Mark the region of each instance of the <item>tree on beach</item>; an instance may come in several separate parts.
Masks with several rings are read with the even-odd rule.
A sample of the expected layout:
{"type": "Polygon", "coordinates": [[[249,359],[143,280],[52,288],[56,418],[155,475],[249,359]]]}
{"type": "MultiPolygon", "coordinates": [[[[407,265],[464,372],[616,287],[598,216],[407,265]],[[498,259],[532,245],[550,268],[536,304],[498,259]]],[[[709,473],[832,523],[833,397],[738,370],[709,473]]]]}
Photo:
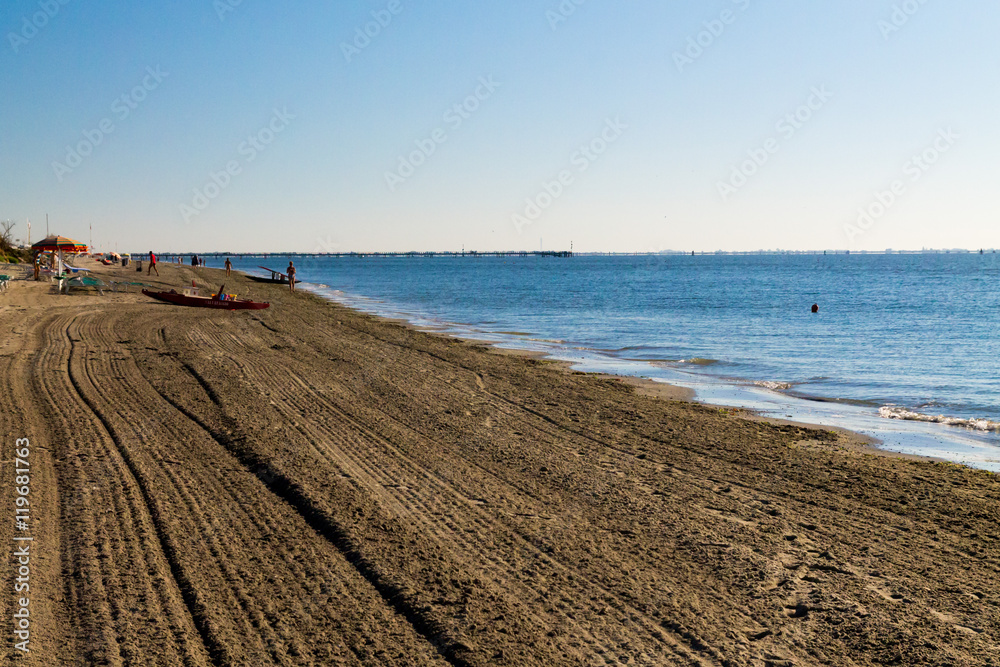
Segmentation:
{"type": "Polygon", "coordinates": [[[5,220],[0,223],[0,254],[3,262],[14,261],[26,261],[28,254],[14,247],[13,240],[13,232],[16,222],[11,220],[5,220]]]}
{"type": "Polygon", "coordinates": [[[13,220],[6,220],[0,223],[0,248],[6,249],[13,246],[12,245],[13,228],[17,225],[13,220]]]}

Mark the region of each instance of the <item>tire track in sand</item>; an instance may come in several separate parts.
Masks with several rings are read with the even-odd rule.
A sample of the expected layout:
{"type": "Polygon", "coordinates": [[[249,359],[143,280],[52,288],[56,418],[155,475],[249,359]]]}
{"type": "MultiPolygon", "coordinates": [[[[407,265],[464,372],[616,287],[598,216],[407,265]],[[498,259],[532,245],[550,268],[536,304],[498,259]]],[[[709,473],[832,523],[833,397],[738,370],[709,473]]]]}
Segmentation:
{"type": "Polygon", "coordinates": [[[179,592],[189,615],[213,664],[217,667],[223,667],[229,663],[226,649],[214,634],[204,613],[204,603],[199,600],[177,557],[176,547],[168,534],[148,488],[129,451],[123,444],[118,433],[82,388],[79,371],[74,371],[74,361],[85,364],[77,359],[79,355],[76,344],[78,340],[73,338],[71,330],[78,319],[78,315],[64,331],[69,343],[69,352],[66,367],[68,377],[80,401],[91,411],[115,446],[119,456],[128,469],[128,483],[138,488],[145,506],[145,513],[152,521],[161,552],[168,565],[173,584],[179,592]]]}
{"type": "MultiPolygon", "coordinates": [[[[378,591],[385,603],[406,619],[438,652],[448,663],[458,667],[473,667],[462,655],[463,648],[447,641],[442,636],[442,629],[407,602],[405,591],[383,577],[376,566],[367,559],[357,547],[349,532],[318,509],[314,505],[299,485],[273,468],[269,463],[252,450],[242,447],[231,436],[217,431],[169,395],[161,392],[163,398],[238,460],[246,470],[254,475],[276,496],[293,508],[316,533],[328,540],[363,577],[378,591]]],[[[215,404],[219,405],[218,397],[208,384],[189,366],[182,364],[183,368],[200,384],[215,404]]]]}
{"type": "MultiPolygon", "coordinates": [[[[646,456],[637,456],[633,450],[616,446],[605,439],[595,438],[589,434],[555,420],[528,405],[524,405],[487,390],[483,377],[476,371],[432,352],[402,346],[366,332],[362,333],[379,341],[389,343],[409,352],[415,351],[458,370],[467,372],[475,376],[475,384],[479,391],[493,398],[492,407],[517,419],[532,432],[536,433],[550,445],[574,456],[581,456],[571,444],[574,439],[593,452],[610,450],[627,457],[636,465],[649,467],[648,473],[662,470],[664,466],[652,461],[646,461],[646,456]],[[567,436],[568,443],[561,442],[567,436]]],[[[714,457],[701,450],[689,451],[683,448],[684,459],[688,465],[701,470],[701,475],[696,475],[693,470],[685,470],[677,465],[677,461],[671,460],[671,474],[686,473],[688,484],[697,490],[706,509],[714,502],[719,502],[717,479],[705,478],[705,470],[711,469],[711,461],[727,462],[725,458],[714,457]]],[[[380,423],[380,430],[384,430],[386,421],[396,421],[401,428],[414,431],[419,437],[435,442],[432,434],[433,424],[429,426],[421,422],[418,426],[399,421],[395,416],[377,407],[377,400],[361,401],[368,412],[373,410],[379,413],[377,418],[367,415],[364,423],[380,423]]],[[[687,642],[719,660],[724,659],[697,635],[702,633],[693,626],[685,627],[686,623],[665,618],[659,621],[651,621],[684,638],[687,642]]],[[[421,374],[428,370],[412,363],[410,358],[394,358],[388,360],[387,375],[394,377],[398,374],[402,375],[394,384],[409,386],[420,383],[421,374]]],[[[728,620],[728,626],[745,625],[749,627],[756,625],[755,617],[725,604],[725,586],[720,579],[721,586],[716,591],[715,601],[732,616],[728,620]]],[[[541,545],[547,542],[544,529],[527,534],[518,528],[518,522],[509,522],[508,529],[530,544],[541,545]]],[[[294,423],[298,406],[307,406],[310,402],[329,403],[329,389],[319,389],[311,393],[308,401],[301,401],[288,413],[289,421],[294,423]]],[[[293,405],[297,402],[284,394],[279,398],[275,390],[283,385],[281,381],[289,374],[283,370],[281,377],[273,377],[266,382],[268,394],[278,401],[293,405]]],[[[431,376],[442,381],[440,389],[435,395],[440,396],[440,391],[453,393],[459,397],[465,397],[470,388],[442,377],[431,376]]],[[[705,509],[705,517],[713,519],[715,524],[730,522],[744,526],[754,526],[754,522],[742,522],[725,513],[721,514],[705,509]]],[[[551,559],[586,580],[587,575],[575,567],[575,563],[566,563],[553,554],[551,559]]],[[[625,598],[618,597],[619,600],[630,600],[643,606],[645,600],[635,597],[635,591],[624,589],[625,598]]],[[[468,459],[462,457],[461,452],[455,451],[463,464],[470,464],[481,469],[487,475],[494,476],[493,472],[468,459]]],[[[296,427],[301,431],[312,429],[321,421],[311,416],[303,427],[296,423],[296,427]]],[[[742,558],[752,560],[756,565],[761,559],[757,554],[744,549],[742,558]]],[[[596,588],[603,591],[616,590],[616,584],[624,582],[608,582],[609,589],[597,583],[596,588]]],[[[687,548],[701,548],[702,542],[687,540],[682,545],[687,548]]],[[[644,514],[655,515],[657,511],[655,501],[644,514]]],[[[606,471],[620,476],[626,474],[613,467],[606,471]]],[[[512,480],[503,479],[502,483],[519,488],[512,480]]],[[[636,488],[644,488],[648,493],[654,489],[639,483],[636,488]]],[[[302,379],[292,375],[290,379],[302,385],[302,379]]],[[[650,441],[670,446],[677,443],[664,443],[654,438],[650,441]]],[[[460,500],[467,500],[464,494],[455,490],[460,500]]],[[[659,509],[669,511],[671,507],[661,504],[659,509]]],[[[440,449],[448,446],[443,443],[437,443],[440,449]]],[[[526,441],[535,441],[531,437],[525,436],[526,441]]],[[[605,530],[597,526],[590,527],[596,530],[605,530]]],[[[434,494],[428,493],[429,498],[435,498],[434,494]]],[[[294,360],[290,358],[287,363],[292,364],[294,360]]],[[[324,439],[329,440],[330,436],[325,434],[324,439]]],[[[417,398],[407,394],[408,399],[417,398]]],[[[728,533],[724,526],[721,532],[728,533]]],[[[518,426],[517,431],[526,430],[518,426]]],[[[391,488],[397,485],[385,484],[391,488]]],[[[788,494],[775,494],[783,497],[788,494]]],[[[617,593],[608,596],[616,597],[617,593]]]]}
{"type": "MultiPolygon", "coordinates": [[[[337,656],[347,664],[380,664],[433,665],[441,662],[431,647],[388,607],[364,579],[286,503],[268,493],[257,477],[248,473],[226,449],[165,399],[172,391],[161,392],[149,382],[149,362],[157,365],[152,375],[178,376],[171,354],[148,355],[140,342],[132,348],[144,360],[145,373],[130,358],[102,368],[98,375],[118,377],[133,406],[142,406],[158,415],[157,436],[138,443],[128,438],[125,443],[136,450],[137,466],[155,491],[156,500],[182,550],[183,565],[212,614],[220,642],[232,648],[232,664],[329,664],[337,656]]],[[[126,433],[130,427],[128,414],[120,414],[117,405],[101,405],[112,425],[126,433]]],[[[98,343],[111,341],[108,332],[90,331],[98,343]]]]}
{"type": "Polygon", "coordinates": [[[66,606],[75,610],[69,617],[79,643],[75,654],[99,664],[148,664],[155,654],[158,664],[204,667],[210,658],[198,636],[155,537],[155,530],[139,492],[97,416],[88,408],[71,381],[70,357],[71,337],[66,331],[78,309],[48,317],[37,327],[42,343],[31,364],[31,373],[26,383],[51,433],[59,487],[60,519],[63,534],[62,553],[66,606]]]}
{"type": "MultiPolygon", "coordinates": [[[[280,366],[281,377],[267,374],[265,366],[254,363],[251,349],[247,358],[234,356],[231,341],[189,331],[201,353],[211,346],[213,355],[226,356],[243,370],[245,380],[254,378],[279,400],[303,409],[308,405],[320,405],[337,417],[340,425],[323,423],[323,427],[299,425],[294,413],[286,413],[286,420],[302,432],[314,431],[305,438],[314,448],[325,445],[322,455],[335,468],[345,469],[353,480],[361,481],[370,493],[380,497],[390,492],[397,500],[392,504],[420,511],[407,513],[422,523],[427,536],[438,542],[444,541],[451,550],[469,555],[493,571],[498,583],[519,600],[545,599],[547,591],[519,573],[523,569],[529,571],[540,568],[567,582],[576,579],[582,583],[564,585],[563,593],[574,590],[575,596],[561,601],[568,611],[561,611],[555,604],[551,610],[560,620],[542,618],[530,612],[530,607],[519,605],[518,613],[534,618],[539,627],[561,626],[589,645],[586,656],[615,655],[614,647],[623,641],[634,642],[642,635],[670,650],[668,655],[696,664],[717,664],[721,658],[706,644],[677,623],[666,624],[647,617],[629,603],[576,568],[546,552],[510,524],[498,525],[494,516],[479,508],[476,502],[404,454],[393,444],[344,411],[287,367],[280,366]],[[609,626],[598,608],[586,613],[594,624],[605,626],[606,641],[601,641],[576,619],[582,601],[590,599],[595,593],[622,611],[622,617],[609,626]],[[480,534],[507,533],[518,543],[513,551],[505,549],[503,557],[491,554],[465,536],[470,524],[479,526],[480,534]],[[614,638],[618,623],[632,628],[632,633],[614,638]],[[386,471],[398,463],[404,469],[394,477],[386,471]],[[408,479],[420,479],[417,490],[404,482],[408,479]],[[300,389],[287,391],[289,377],[300,389]],[[365,440],[378,443],[380,449],[372,449],[365,440]],[[377,455],[386,451],[392,455],[388,459],[377,455]]],[[[187,363],[183,368],[194,377],[213,401],[224,410],[221,400],[206,380],[187,363]]]]}

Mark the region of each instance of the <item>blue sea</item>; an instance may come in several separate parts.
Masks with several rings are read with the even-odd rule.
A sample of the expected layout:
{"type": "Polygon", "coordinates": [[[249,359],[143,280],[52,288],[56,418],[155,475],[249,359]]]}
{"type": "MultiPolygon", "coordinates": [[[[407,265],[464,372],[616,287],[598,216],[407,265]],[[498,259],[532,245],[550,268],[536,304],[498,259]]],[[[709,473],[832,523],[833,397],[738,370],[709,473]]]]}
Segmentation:
{"type": "MultiPolygon", "coordinates": [[[[416,326],[514,348],[535,350],[577,364],[578,369],[640,376],[690,387],[705,402],[749,407],[771,416],[850,428],[877,437],[887,449],[938,457],[1000,471],[1000,258],[995,254],[690,255],[535,257],[295,257],[299,275],[318,294],[366,312],[409,320],[416,326]]],[[[260,264],[283,270],[289,258],[233,257],[236,268],[263,275],[260,264]]]]}

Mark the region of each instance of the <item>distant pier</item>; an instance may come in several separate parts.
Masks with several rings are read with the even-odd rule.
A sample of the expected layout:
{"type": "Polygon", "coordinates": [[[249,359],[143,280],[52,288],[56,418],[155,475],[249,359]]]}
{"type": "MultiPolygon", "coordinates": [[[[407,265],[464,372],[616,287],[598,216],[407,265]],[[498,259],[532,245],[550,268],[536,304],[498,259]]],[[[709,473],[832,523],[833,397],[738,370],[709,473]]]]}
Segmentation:
{"type": "MultiPolygon", "coordinates": [[[[199,256],[208,258],[231,257],[300,257],[304,256],[319,257],[374,258],[433,257],[475,258],[480,257],[553,257],[564,258],[573,256],[573,251],[428,251],[424,252],[411,251],[407,252],[336,252],[306,253],[286,252],[264,253],[212,252],[204,252],[194,253],[199,256]]],[[[191,256],[191,252],[165,252],[156,253],[165,257],[181,255],[191,256]]],[[[141,254],[137,253],[137,258],[141,258],[141,254]]]]}
{"type": "Polygon", "coordinates": [[[573,255],[572,251],[466,251],[459,252],[443,251],[429,251],[423,252],[411,251],[409,252],[355,252],[333,253],[316,253],[317,256],[348,257],[526,257],[530,256],[547,257],[569,257],[573,255]]]}

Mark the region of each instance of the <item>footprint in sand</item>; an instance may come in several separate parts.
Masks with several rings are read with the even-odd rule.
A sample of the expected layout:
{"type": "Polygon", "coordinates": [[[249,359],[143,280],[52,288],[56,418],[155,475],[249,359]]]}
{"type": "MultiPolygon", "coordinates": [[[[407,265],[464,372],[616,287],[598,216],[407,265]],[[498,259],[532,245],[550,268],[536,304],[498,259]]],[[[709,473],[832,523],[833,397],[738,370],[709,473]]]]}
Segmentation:
{"type": "Polygon", "coordinates": [[[984,630],[983,629],[959,623],[957,618],[949,614],[939,612],[933,609],[928,609],[929,613],[937,620],[943,623],[952,625],[955,630],[973,636],[981,634],[984,630]]]}
{"type": "Polygon", "coordinates": [[[885,600],[891,602],[900,602],[906,599],[904,595],[897,593],[891,593],[878,586],[873,584],[868,586],[868,590],[872,591],[885,600]]]}

